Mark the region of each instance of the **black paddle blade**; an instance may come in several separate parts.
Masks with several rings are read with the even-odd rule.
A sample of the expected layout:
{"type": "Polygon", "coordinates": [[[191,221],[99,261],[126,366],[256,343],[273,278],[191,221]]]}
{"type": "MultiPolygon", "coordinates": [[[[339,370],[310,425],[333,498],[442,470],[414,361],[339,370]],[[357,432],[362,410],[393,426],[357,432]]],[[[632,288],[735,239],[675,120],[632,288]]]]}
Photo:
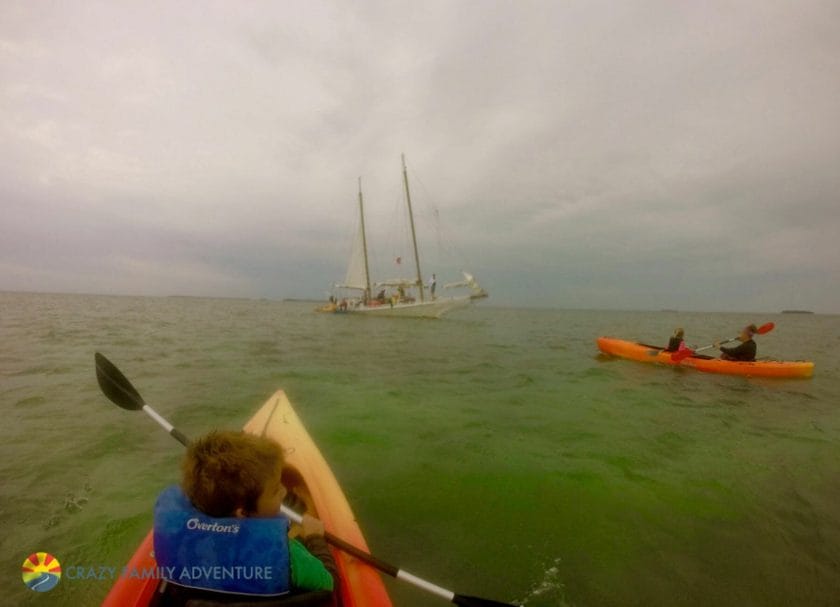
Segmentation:
{"type": "Polygon", "coordinates": [[[456,605],[464,607],[521,607],[508,603],[500,602],[493,600],[476,597],[461,595],[456,594],[451,602],[456,605]]]}
{"type": "Polygon", "coordinates": [[[141,410],[145,404],[141,396],[120,370],[101,353],[95,352],[96,377],[100,387],[107,398],[120,407],[129,410],[141,410]]]}

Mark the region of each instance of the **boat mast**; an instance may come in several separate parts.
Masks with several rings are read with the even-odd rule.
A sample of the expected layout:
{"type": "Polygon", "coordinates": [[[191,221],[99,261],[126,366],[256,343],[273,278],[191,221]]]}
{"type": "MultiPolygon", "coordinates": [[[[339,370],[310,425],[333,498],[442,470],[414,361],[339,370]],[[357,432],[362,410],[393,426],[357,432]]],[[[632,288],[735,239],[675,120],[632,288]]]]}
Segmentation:
{"type": "Polygon", "coordinates": [[[416,268],[417,282],[421,302],[424,302],[424,286],[422,280],[415,230],[412,208],[408,180],[404,154],[402,154],[402,161],[405,190],[409,216],[416,268]]]}
{"type": "Polygon", "coordinates": [[[358,178],[359,188],[359,201],[361,224],[362,241],[363,247],[366,285],[364,300],[366,304],[369,300],[370,302],[371,294],[367,249],[366,240],[366,235],[364,219],[363,200],[361,185],[361,177],[358,178]]]}

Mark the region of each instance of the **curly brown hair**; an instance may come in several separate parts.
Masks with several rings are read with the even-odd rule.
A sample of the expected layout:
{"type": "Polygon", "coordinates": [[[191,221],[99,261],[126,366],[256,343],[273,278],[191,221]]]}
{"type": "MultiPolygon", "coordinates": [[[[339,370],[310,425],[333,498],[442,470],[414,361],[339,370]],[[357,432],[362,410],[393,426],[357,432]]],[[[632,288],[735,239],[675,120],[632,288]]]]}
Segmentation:
{"type": "Polygon", "coordinates": [[[258,500],[266,486],[278,473],[284,462],[282,447],[270,438],[237,431],[214,431],[191,443],[182,464],[182,488],[195,507],[211,516],[222,517],[233,516],[238,507],[248,512],[255,512],[258,500]]]}

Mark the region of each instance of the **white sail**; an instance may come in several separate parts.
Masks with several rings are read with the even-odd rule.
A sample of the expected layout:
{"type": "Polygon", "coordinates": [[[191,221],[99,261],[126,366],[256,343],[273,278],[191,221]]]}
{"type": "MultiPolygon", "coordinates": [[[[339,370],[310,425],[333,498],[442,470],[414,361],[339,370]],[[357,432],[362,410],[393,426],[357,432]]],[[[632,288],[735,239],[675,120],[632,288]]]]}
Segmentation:
{"type": "Polygon", "coordinates": [[[365,264],[364,238],[361,223],[360,223],[351,253],[345,278],[344,283],[336,286],[347,288],[363,290],[367,289],[367,280],[365,264]]]}

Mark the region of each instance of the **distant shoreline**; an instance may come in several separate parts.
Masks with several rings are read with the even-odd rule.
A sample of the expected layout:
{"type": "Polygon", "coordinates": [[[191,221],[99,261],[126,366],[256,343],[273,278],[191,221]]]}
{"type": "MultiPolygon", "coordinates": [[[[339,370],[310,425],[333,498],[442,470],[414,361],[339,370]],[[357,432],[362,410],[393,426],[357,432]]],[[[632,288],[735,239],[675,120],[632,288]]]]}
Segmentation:
{"type": "MultiPolygon", "coordinates": [[[[478,308],[485,309],[535,310],[559,311],[628,312],[672,314],[688,315],[707,314],[726,314],[748,316],[783,314],[802,314],[828,316],[839,316],[840,312],[821,310],[817,312],[809,310],[785,310],[781,311],[757,310],[724,310],[716,309],[702,310],[669,308],[631,309],[600,307],[568,307],[561,305],[547,305],[519,304],[511,302],[502,302],[497,299],[481,303],[478,308]]],[[[19,290],[0,288],[0,295],[33,295],[56,296],[100,297],[170,299],[177,300],[223,300],[244,302],[307,303],[323,304],[327,302],[327,297],[296,297],[282,298],[277,295],[265,296],[241,296],[172,294],[104,293],[95,293],[79,291],[19,290]]]]}

